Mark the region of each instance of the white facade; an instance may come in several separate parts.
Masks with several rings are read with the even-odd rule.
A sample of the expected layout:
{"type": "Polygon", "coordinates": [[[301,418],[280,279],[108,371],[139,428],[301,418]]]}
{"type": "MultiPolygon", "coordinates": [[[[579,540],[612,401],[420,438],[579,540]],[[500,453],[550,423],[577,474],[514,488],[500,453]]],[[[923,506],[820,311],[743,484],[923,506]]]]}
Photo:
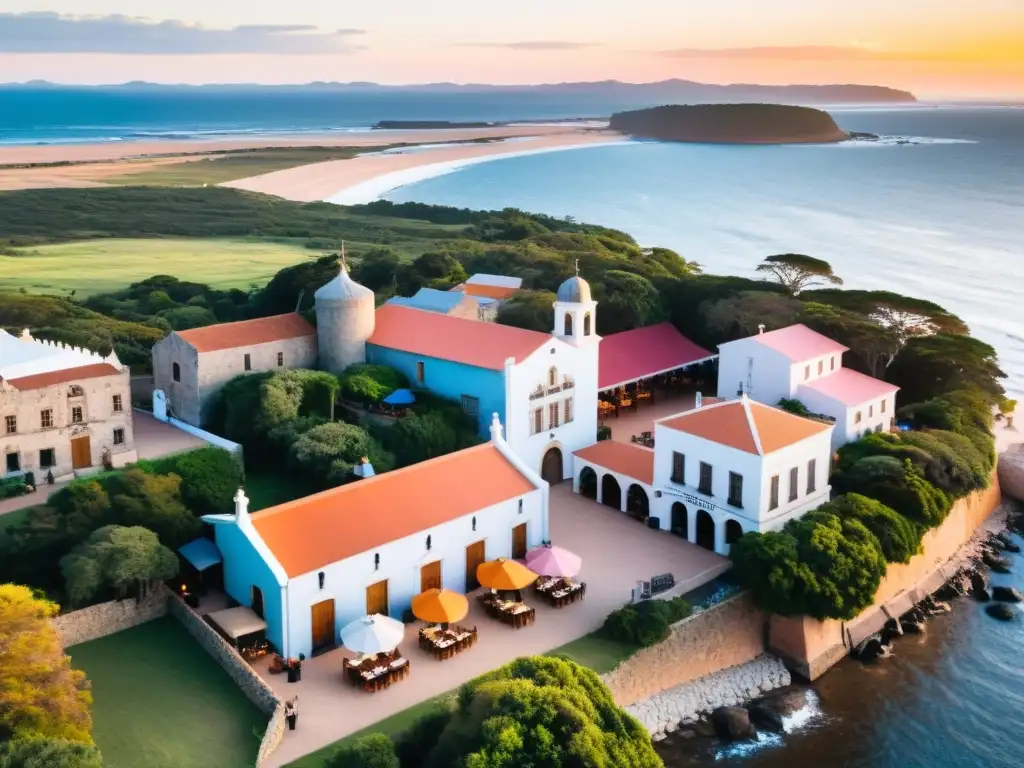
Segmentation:
{"type": "Polygon", "coordinates": [[[882,432],[890,429],[894,421],[896,390],[888,394],[876,397],[855,405],[847,405],[840,401],[808,387],[799,387],[798,398],[811,412],[825,414],[837,420],[832,439],[833,451],[849,442],[855,441],[871,432],[882,432]]]}
{"type": "Polygon", "coordinates": [[[322,369],[338,375],[351,365],[366,362],[366,342],[373,334],[375,326],[375,295],[371,290],[353,281],[343,260],[338,276],[317,290],[314,295],[320,362],[322,369]]]}

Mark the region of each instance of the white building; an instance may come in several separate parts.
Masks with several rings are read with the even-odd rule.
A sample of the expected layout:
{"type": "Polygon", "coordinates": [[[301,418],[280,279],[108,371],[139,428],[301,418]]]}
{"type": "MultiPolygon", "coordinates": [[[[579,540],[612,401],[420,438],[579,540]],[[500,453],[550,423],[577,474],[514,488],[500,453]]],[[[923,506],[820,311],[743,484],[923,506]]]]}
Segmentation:
{"type": "Polygon", "coordinates": [[[722,555],[728,554],[730,545],[745,532],[775,530],[828,500],[832,424],[799,417],[743,396],[739,399],[710,404],[655,422],[653,451],[633,444],[609,445],[609,440],[576,452],[575,491],[585,493],[592,489],[599,502],[658,519],[659,526],[722,555]]]}
{"type": "Polygon", "coordinates": [[[812,413],[826,416],[834,420],[833,449],[871,432],[887,430],[892,426],[895,409],[896,386],[844,367],[841,359],[848,348],[800,323],[773,331],[740,339],[720,345],[718,395],[721,399],[731,399],[743,394],[762,402],[774,405],[783,399],[799,400],[812,413]]]}
{"type": "Polygon", "coordinates": [[[120,467],[137,459],[134,443],[129,369],[121,364],[113,352],[105,357],[91,351],[58,343],[34,339],[26,329],[18,338],[0,330],[0,451],[2,458],[0,477],[20,476],[31,471],[39,485],[51,471],[55,479],[106,465],[120,467]]]}
{"type": "Polygon", "coordinates": [[[476,566],[489,559],[524,557],[527,550],[548,540],[548,484],[521,461],[502,438],[502,427],[494,416],[490,442],[251,514],[243,491],[238,491],[235,514],[203,517],[214,525],[216,544],[223,557],[225,589],[230,596],[266,620],[268,640],[286,657],[334,648],[342,627],[361,616],[376,613],[401,618],[415,594],[438,586],[466,593],[476,588],[476,566]]]}

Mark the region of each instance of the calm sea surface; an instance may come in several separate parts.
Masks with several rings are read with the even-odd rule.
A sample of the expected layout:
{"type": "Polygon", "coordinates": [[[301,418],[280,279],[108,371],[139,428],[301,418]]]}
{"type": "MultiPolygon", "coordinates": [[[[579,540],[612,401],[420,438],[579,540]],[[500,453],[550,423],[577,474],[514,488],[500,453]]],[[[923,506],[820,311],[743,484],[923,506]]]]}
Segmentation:
{"type": "Polygon", "coordinates": [[[979,337],[994,345],[1010,378],[1006,386],[1015,393],[1024,393],[1024,108],[919,108],[910,109],[834,111],[837,120],[845,129],[914,138],[915,144],[865,144],[753,147],[655,143],[638,143],[505,159],[476,165],[396,190],[386,197],[474,208],[516,207],[603,224],[630,232],[641,244],[669,246],[713,272],[752,276],[759,259],[774,253],[800,252],[829,260],[848,287],[891,290],[932,300],[959,314],[979,337]]]}

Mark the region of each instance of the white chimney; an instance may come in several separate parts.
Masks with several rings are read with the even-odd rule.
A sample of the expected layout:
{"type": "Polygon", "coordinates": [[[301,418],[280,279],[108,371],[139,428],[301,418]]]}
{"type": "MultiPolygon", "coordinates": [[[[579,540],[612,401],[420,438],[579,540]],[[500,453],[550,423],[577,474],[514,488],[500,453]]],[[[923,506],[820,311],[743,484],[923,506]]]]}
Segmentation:
{"type": "Polygon", "coordinates": [[[500,442],[503,438],[503,428],[496,411],[492,416],[492,421],[490,427],[491,440],[495,442],[500,442]]]}
{"type": "Polygon", "coordinates": [[[766,326],[763,323],[758,325],[758,330],[759,334],[764,334],[766,326]]]}
{"type": "Polygon", "coordinates": [[[246,495],[242,487],[239,487],[234,497],[235,509],[235,515],[236,523],[240,525],[251,525],[251,521],[248,514],[249,499],[246,495]]]}

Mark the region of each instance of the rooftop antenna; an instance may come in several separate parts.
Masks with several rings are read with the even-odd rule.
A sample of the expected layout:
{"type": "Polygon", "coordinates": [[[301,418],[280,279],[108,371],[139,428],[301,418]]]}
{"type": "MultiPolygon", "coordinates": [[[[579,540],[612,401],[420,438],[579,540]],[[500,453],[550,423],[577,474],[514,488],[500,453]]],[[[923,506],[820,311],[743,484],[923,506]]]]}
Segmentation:
{"type": "Polygon", "coordinates": [[[299,294],[295,309],[295,313],[299,313],[301,306],[302,299],[304,298],[304,289],[302,289],[299,294]]]}

